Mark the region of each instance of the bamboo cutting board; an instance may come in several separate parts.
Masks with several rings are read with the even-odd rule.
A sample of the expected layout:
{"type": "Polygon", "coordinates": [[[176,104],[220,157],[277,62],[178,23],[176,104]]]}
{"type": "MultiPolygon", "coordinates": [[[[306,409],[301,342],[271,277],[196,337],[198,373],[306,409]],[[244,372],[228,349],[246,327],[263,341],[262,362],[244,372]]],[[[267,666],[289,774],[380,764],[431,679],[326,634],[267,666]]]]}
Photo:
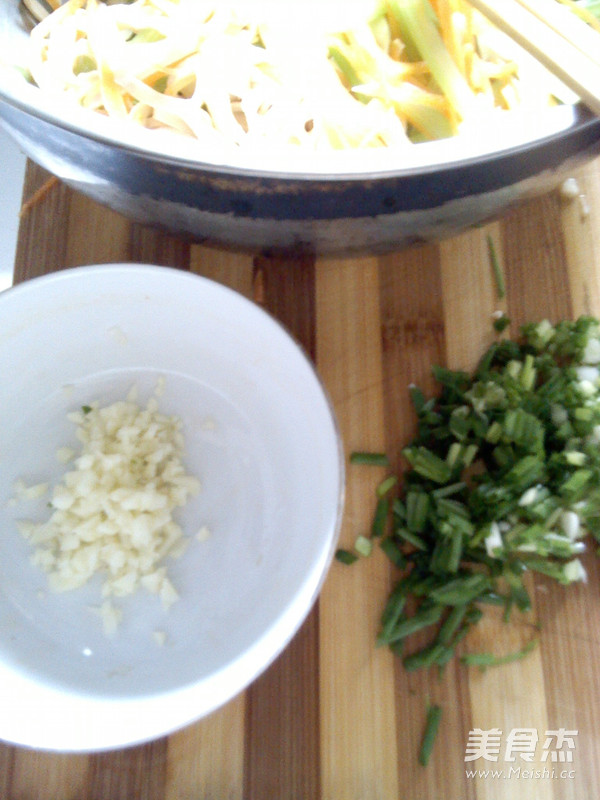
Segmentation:
{"type": "MultiPolygon", "coordinates": [[[[538,578],[533,584],[534,616],[506,626],[490,614],[468,641],[469,649],[509,653],[530,637],[532,622],[542,624],[541,644],[526,660],[481,672],[451,663],[441,680],[431,673],[406,674],[388,650],[374,648],[379,616],[393,578],[388,561],[379,553],[349,568],[334,562],[316,606],[295,638],[279,658],[246,692],[206,719],[159,741],[126,750],[92,755],[49,754],[0,744],[0,800],[483,800],[593,800],[600,785],[600,566],[595,553],[587,554],[588,584],[561,589],[538,578]],[[443,716],[432,760],[426,769],[416,762],[428,700],[443,706],[443,716]],[[465,762],[467,747],[477,729],[497,737],[496,761],[490,760],[491,751],[465,762]],[[532,755],[509,746],[519,734],[539,739],[532,755]],[[562,746],[550,733],[564,731],[562,746]]],[[[204,247],[137,225],[77,194],[30,163],[27,172],[15,270],[16,282],[69,266],[116,261],[150,262],[188,269],[227,284],[275,314],[302,343],[315,362],[333,401],[347,450],[385,449],[394,460],[415,429],[406,387],[413,382],[432,392],[431,363],[470,369],[492,339],[491,316],[499,308],[507,311],[516,334],[520,323],[545,317],[554,321],[587,313],[600,315],[600,163],[596,161],[576,175],[582,196],[567,203],[556,193],[513,210],[497,222],[440,243],[379,257],[319,260],[242,255],[204,247]],[[487,252],[487,236],[493,237],[504,274],[507,296],[500,300],[487,252]]],[[[370,525],[374,485],[383,475],[376,470],[349,466],[341,544],[348,546],[370,525]]]]}

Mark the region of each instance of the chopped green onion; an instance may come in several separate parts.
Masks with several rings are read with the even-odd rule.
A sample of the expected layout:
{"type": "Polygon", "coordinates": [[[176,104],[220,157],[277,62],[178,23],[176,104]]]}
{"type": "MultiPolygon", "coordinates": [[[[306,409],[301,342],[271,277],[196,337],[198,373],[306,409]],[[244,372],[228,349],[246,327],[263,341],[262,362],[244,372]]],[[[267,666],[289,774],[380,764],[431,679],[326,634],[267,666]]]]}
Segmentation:
{"type": "Polygon", "coordinates": [[[410,395],[415,411],[418,416],[422,413],[425,408],[426,404],[425,398],[423,393],[421,389],[413,385],[409,388],[410,395]]]}
{"type": "Polygon", "coordinates": [[[468,666],[478,666],[482,671],[491,666],[497,666],[502,665],[523,659],[535,648],[538,642],[538,638],[534,638],[528,642],[526,646],[519,650],[502,656],[497,656],[491,653],[468,653],[461,656],[461,662],[468,666]]]}
{"type": "MultiPolygon", "coordinates": [[[[436,365],[431,370],[439,385],[439,394],[428,399],[416,386],[409,389],[418,420],[417,436],[402,450],[408,464],[402,482],[389,475],[376,486],[377,501],[367,550],[375,537],[396,568],[403,570],[386,604],[377,641],[402,657],[406,670],[436,666],[441,670],[456,651],[456,646],[491,604],[501,607],[505,623],[514,611],[525,612],[532,607],[525,576],[537,572],[564,586],[584,579],[585,572],[578,557],[588,533],[600,542],[600,382],[594,371],[600,363],[600,321],[587,316],[575,321],[533,323],[522,328],[519,340],[497,339],[483,355],[473,375],[436,365]],[[409,651],[409,637],[430,627],[435,633],[415,651],[409,651]]],[[[463,663],[484,667],[524,656],[529,647],[501,658],[488,653],[466,655],[463,663]]],[[[388,464],[374,455],[364,463],[388,464]]]]}
{"type": "Polygon", "coordinates": [[[397,485],[398,479],[396,475],[391,475],[385,479],[378,485],[376,489],[376,493],[378,497],[382,497],[388,493],[393,488],[397,485]]]}
{"type": "MultiPolygon", "coordinates": [[[[426,607],[422,607],[410,617],[406,617],[400,620],[389,632],[386,638],[388,643],[395,642],[417,632],[438,622],[441,616],[443,609],[441,605],[426,607]]],[[[380,644],[383,640],[383,630],[379,637],[380,644]]]]}
{"type": "Polygon", "coordinates": [[[439,643],[434,643],[404,658],[403,663],[406,670],[410,672],[418,669],[427,668],[437,664],[441,656],[445,653],[446,649],[444,645],[439,643]]]}
{"type": "Polygon", "coordinates": [[[409,530],[414,533],[418,533],[423,531],[425,526],[430,503],[428,494],[423,491],[415,491],[409,490],[406,495],[406,524],[409,530]]]}
{"type": "Polygon", "coordinates": [[[373,538],[378,538],[384,536],[389,514],[389,500],[385,496],[379,498],[376,506],[371,529],[371,534],[373,538]]]}
{"type": "Polygon", "coordinates": [[[440,628],[437,639],[438,643],[445,645],[449,645],[458,629],[463,622],[468,608],[468,604],[460,604],[453,607],[440,628]]]}
{"type": "Polygon", "coordinates": [[[435,704],[428,708],[424,733],[418,758],[419,762],[422,766],[427,766],[431,756],[441,720],[442,714],[442,708],[435,704]]]}
{"type": "Polygon", "coordinates": [[[367,452],[358,451],[356,452],[352,452],[350,456],[350,463],[355,464],[375,466],[389,467],[390,465],[387,455],[383,453],[367,452]]]}
{"type": "Polygon", "coordinates": [[[149,43],[153,43],[165,39],[165,35],[154,28],[147,27],[139,29],[128,41],[128,43],[142,44],[149,43]]]}
{"type": "Polygon", "coordinates": [[[363,557],[367,557],[371,555],[372,549],[372,540],[362,535],[357,537],[356,541],[354,546],[357,553],[363,557]]]}
{"type": "Polygon", "coordinates": [[[380,546],[383,551],[392,563],[399,568],[404,568],[407,562],[401,547],[393,538],[387,537],[381,541],[380,546]]]}
{"type": "Polygon", "coordinates": [[[76,57],[73,67],[73,73],[76,75],[91,72],[97,69],[97,63],[93,58],[85,54],[81,54],[76,57]]]}
{"type": "Polygon", "coordinates": [[[476,598],[490,586],[490,582],[488,577],[482,574],[476,574],[454,579],[437,588],[433,589],[430,594],[430,598],[436,602],[445,605],[452,606],[465,604],[470,602],[476,598]]]}
{"type": "Polygon", "coordinates": [[[492,236],[488,234],[487,237],[487,241],[488,253],[496,285],[496,291],[499,299],[503,299],[506,293],[504,279],[498,256],[492,236]]]}
{"type": "Polygon", "coordinates": [[[439,484],[443,484],[447,482],[452,474],[451,467],[446,462],[436,455],[430,450],[424,447],[416,447],[412,448],[407,448],[403,451],[405,456],[412,466],[415,471],[422,476],[439,484]]]}
{"type": "Polygon", "coordinates": [[[391,633],[398,623],[404,611],[407,599],[407,592],[405,586],[399,582],[390,595],[387,602],[381,617],[381,631],[378,639],[378,643],[389,643],[391,633]]]}
{"type": "Polygon", "coordinates": [[[336,550],[335,557],[338,561],[346,565],[350,565],[357,561],[358,557],[357,555],[345,549],[340,548],[336,550]]]}
{"type": "Polygon", "coordinates": [[[409,530],[402,527],[396,528],[396,535],[414,547],[418,549],[423,551],[427,550],[427,545],[424,540],[417,535],[413,533],[409,530]]]}
{"type": "Polygon", "coordinates": [[[502,314],[502,315],[496,318],[493,323],[493,326],[497,333],[501,333],[511,324],[509,319],[506,315],[502,314]]]}
{"type": "Polygon", "coordinates": [[[436,489],[431,492],[432,498],[444,498],[461,492],[467,488],[467,483],[463,481],[453,483],[436,489]]]}

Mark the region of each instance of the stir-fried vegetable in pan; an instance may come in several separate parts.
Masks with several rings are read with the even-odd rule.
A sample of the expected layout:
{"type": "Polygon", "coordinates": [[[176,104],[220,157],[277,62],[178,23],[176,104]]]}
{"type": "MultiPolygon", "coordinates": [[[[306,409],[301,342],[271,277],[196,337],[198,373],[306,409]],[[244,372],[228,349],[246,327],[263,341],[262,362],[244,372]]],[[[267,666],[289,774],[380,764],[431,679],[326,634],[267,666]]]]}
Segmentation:
{"type": "Polygon", "coordinates": [[[166,128],[208,143],[218,141],[257,151],[292,145],[317,150],[409,146],[413,143],[449,137],[487,117],[527,108],[528,114],[561,101],[564,87],[463,0],[357,0],[344,3],[298,3],[198,0],[135,0],[131,2],[101,2],[97,0],[68,0],[32,29],[27,68],[35,85],[60,99],[119,119],[126,119],[149,128],[166,128]]]}

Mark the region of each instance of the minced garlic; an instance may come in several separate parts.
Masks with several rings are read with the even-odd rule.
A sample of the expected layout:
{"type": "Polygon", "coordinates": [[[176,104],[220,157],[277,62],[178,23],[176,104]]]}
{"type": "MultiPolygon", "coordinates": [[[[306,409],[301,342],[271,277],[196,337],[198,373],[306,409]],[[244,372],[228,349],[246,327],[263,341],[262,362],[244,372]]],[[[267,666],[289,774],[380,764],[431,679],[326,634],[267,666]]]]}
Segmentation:
{"type": "MultiPolygon", "coordinates": [[[[61,481],[54,487],[50,502],[52,513],[46,523],[20,522],[20,530],[34,547],[32,562],[47,572],[50,587],[56,591],[67,591],[81,586],[99,572],[103,577],[102,598],[129,596],[141,587],[158,595],[166,608],[179,598],[163,563],[166,557],[180,555],[188,542],[172,513],[200,490],[200,481],[186,473],[182,460],[184,445],[181,419],[161,414],[155,396],[142,409],[135,401],[135,394],[130,394],[127,399],[104,407],[88,406],[67,416],[77,427],[76,435],[83,447],[61,481]]],[[[106,632],[113,632],[120,620],[120,612],[106,599],[96,612],[103,618],[106,632]]],[[[67,452],[60,447],[63,458],[67,452]]]]}

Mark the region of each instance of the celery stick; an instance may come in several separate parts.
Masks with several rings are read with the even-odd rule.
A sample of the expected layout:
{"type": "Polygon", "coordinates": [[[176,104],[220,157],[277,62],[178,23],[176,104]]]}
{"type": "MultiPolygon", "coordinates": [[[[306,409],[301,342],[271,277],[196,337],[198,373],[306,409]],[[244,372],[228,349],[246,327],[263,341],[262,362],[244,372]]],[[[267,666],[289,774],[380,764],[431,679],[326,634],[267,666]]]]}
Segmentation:
{"type": "Polygon", "coordinates": [[[428,0],[389,0],[389,6],[401,30],[403,38],[418,50],[422,59],[426,61],[439,88],[448,99],[459,116],[464,119],[468,114],[474,98],[466,80],[451,57],[435,24],[431,17],[432,10],[428,0]]]}

